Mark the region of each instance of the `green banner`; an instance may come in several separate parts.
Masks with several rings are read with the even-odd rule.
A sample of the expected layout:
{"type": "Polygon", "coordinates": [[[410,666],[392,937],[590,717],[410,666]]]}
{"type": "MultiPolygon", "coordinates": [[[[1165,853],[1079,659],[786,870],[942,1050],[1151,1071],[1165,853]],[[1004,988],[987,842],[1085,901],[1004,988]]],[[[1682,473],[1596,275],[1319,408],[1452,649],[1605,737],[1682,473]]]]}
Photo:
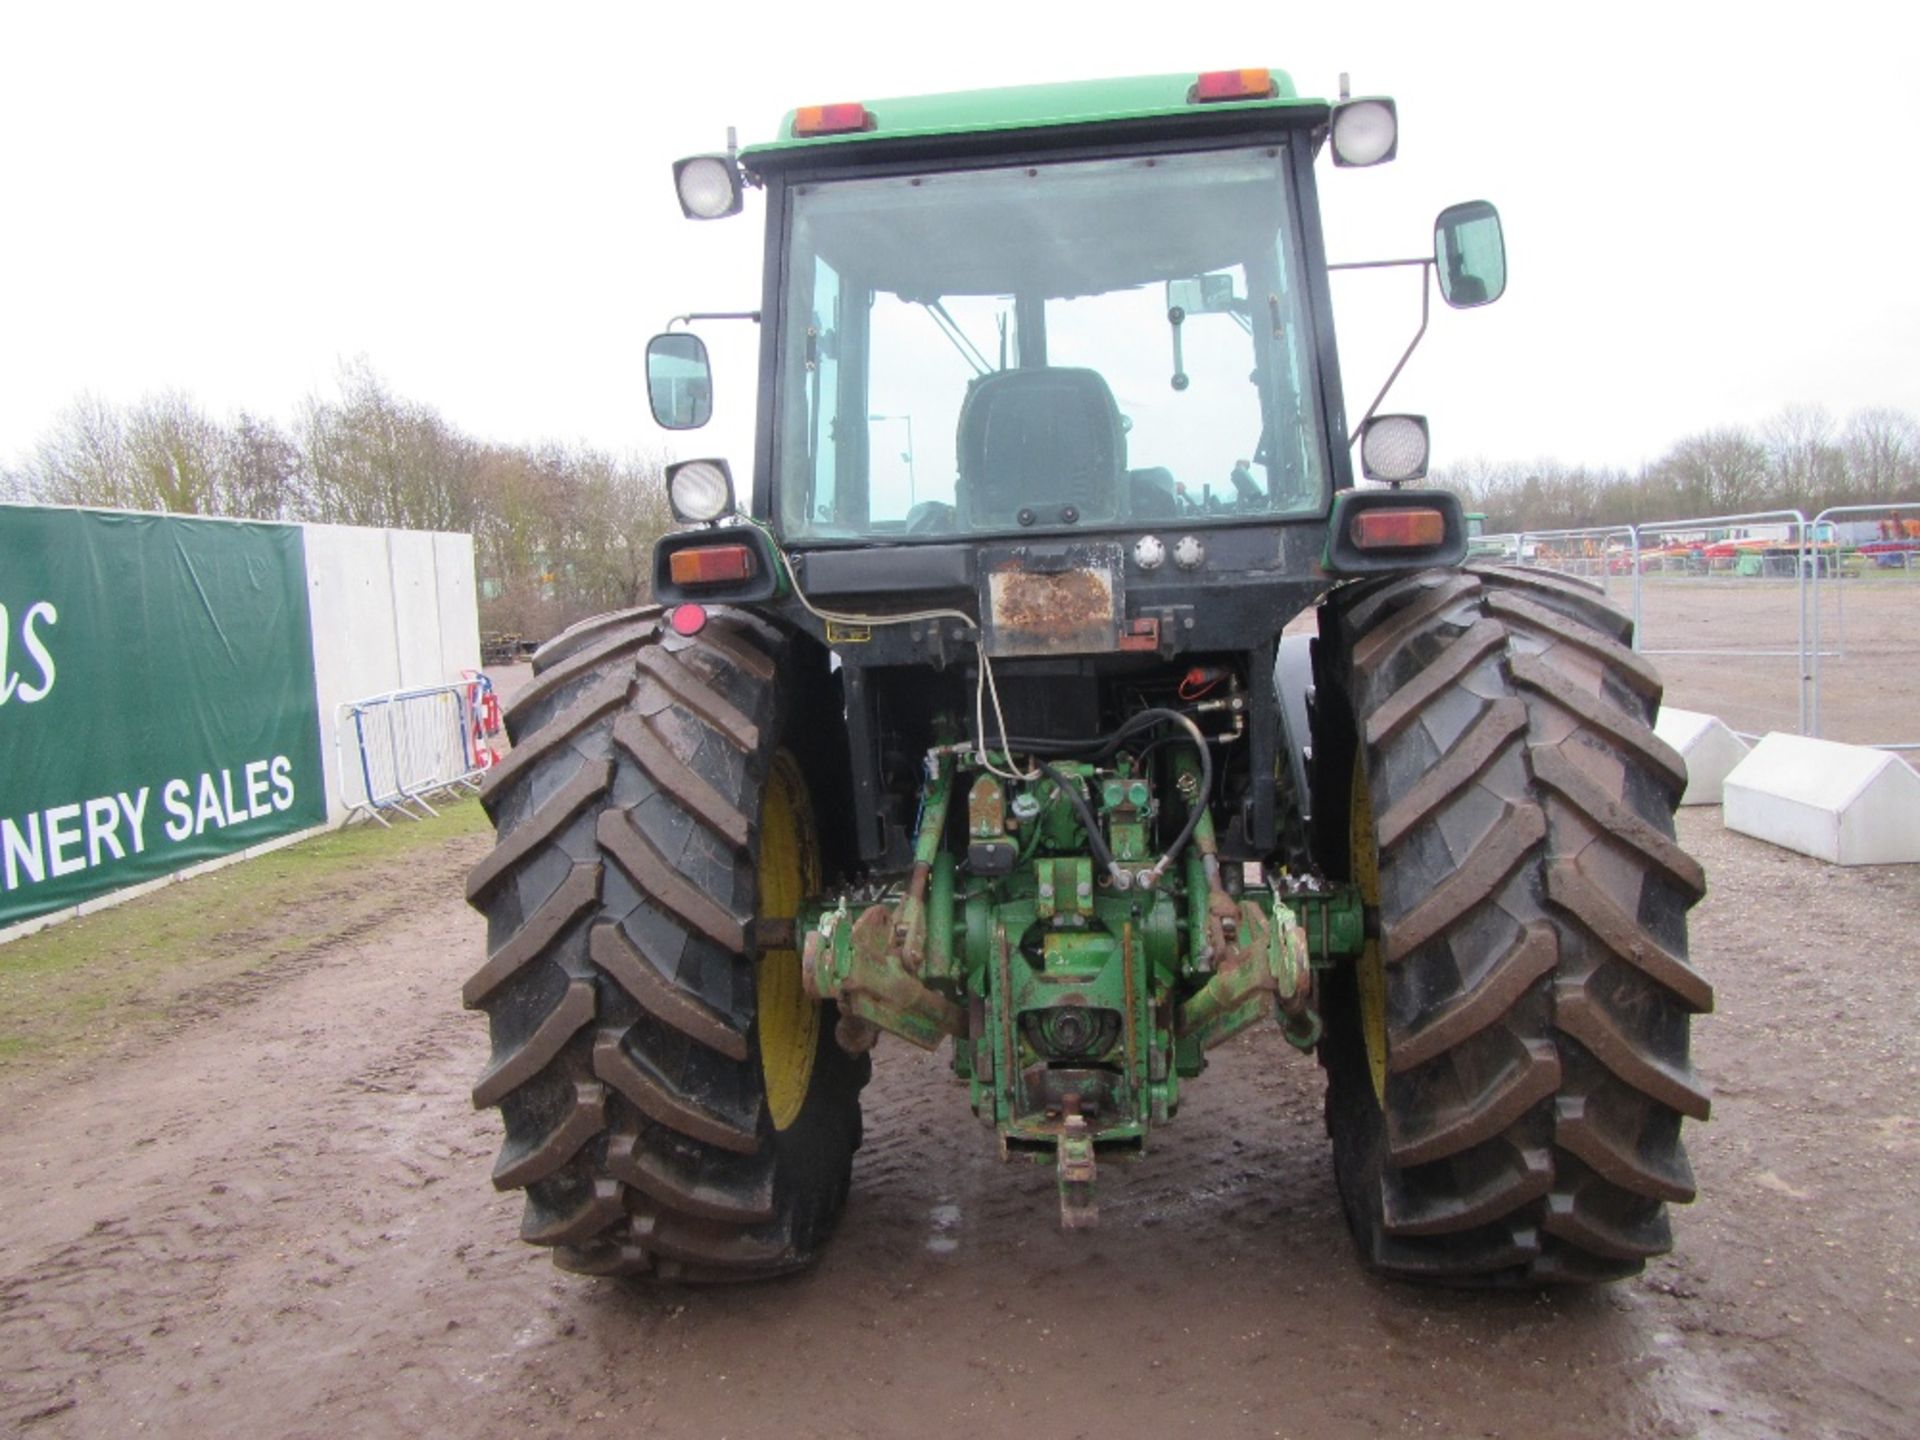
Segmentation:
{"type": "Polygon", "coordinates": [[[0,505],[0,926],[324,822],[325,811],[304,554],[297,526],[0,505]]]}

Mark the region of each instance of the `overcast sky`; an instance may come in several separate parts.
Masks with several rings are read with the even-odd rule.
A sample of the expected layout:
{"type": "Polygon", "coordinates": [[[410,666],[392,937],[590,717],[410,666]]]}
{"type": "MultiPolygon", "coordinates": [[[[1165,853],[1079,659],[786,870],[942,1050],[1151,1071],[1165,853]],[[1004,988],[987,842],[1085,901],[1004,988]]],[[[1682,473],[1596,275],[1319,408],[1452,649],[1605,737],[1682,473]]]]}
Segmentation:
{"type": "MultiPolygon", "coordinates": [[[[17,460],[82,391],[122,404],[162,389],[187,390],[217,415],[243,407],[284,420],[354,356],[470,433],[503,441],[555,439],[619,451],[670,444],[647,416],[640,364],[645,339],[675,312],[756,306],[761,212],[704,226],[682,220],[670,188],[671,159],[722,145],[727,124],[762,140],[794,104],[1111,75],[1269,64],[1289,70],[1302,94],[1332,95],[1340,72],[1401,105],[1400,158],[1374,171],[1319,170],[1331,255],[1344,260],[1421,254],[1436,210],[1457,199],[1493,199],[1506,221],[1512,280],[1506,299],[1485,311],[1440,313],[1388,405],[1431,415],[1436,461],[1548,457],[1633,466],[1694,429],[1764,420],[1788,402],[1920,409],[1920,186],[1918,182],[1920,7],[1911,4],[1397,5],[971,3],[957,10],[901,3],[548,5],[64,3],[6,5],[0,33],[0,462],[17,460]]],[[[1347,396],[1357,418],[1417,320],[1418,292],[1408,272],[1335,280],[1347,396]]],[[[678,450],[748,456],[754,377],[751,325],[706,329],[720,374],[717,423],[678,450]]]]}

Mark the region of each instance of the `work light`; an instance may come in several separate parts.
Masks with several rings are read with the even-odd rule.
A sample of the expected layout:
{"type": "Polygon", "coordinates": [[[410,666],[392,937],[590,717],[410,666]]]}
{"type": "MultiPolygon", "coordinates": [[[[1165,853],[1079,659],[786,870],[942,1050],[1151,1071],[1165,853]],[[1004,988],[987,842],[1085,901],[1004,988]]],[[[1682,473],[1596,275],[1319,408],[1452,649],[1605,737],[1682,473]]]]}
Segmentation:
{"type": "Polygon", "coordinates": [[[1366,478],[1396,484],[1425,477],[1430,445],[1427,419],[1423,416],[1405,415],[1379,415],[1369,420],[1363,429],[1361,439],[1362,470],[1366,478]]]}
{"type": "Polygon", "coordinates": [[[666,476],[670,508],[675,518],[683,522],[712,523],[733,509],[733,492],[729,466],[721,459],[700,459],[668,466],[666,476]]]}
{"type": "Polygon", "coordinates": [[[1397,111],[1393,101],[1383,96],[1339,102],[1333,109],[1331,139],[1334,163],[1342,167],[1365,167],[1392,160],[1397,150],[1397,111]]]}
{"type": "Polygon", "coordinates": [[[740,212],[743,203],[742,184],[737,165],[729,154],[707,154],[679,160],[674,165],[676,191],[684,213],[688,218],[704,220],[720,218],[740,212]]]}

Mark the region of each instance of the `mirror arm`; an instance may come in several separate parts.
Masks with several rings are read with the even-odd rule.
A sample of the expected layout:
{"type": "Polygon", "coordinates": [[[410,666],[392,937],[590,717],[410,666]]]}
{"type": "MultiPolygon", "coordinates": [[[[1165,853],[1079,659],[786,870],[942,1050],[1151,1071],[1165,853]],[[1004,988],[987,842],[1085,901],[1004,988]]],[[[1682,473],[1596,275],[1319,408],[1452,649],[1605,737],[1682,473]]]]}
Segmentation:
{"type": "Polygon", "coordinates": [[[1380,260],[1374,261],[1329,263],[1326,268],[1330,271],[1359,270],[1430,265],[1434,262],[1431,256],[1406,259],[1380,260]]]}
{"type": "Polygon", "coordinates": [[[1348,440],[1349,447],[1356,443],[1368,420],[1372,418],[1428,329],[1434,261],[1430,257],[1415,261],[1364,262],[1331,268],[1373,268],[1419,264],[1422,269],[1422,310],[1419,328],[1358,424],[1354,428],[1348,440]]]}
{"type": "Polygon", "coordinates": [[[946,308],[943,301],[937,298],[931,301],[919,301],[937,327],[966,363],[974,369],[977,379],[994,373],[982,352],[978,349],[946,308]]]}
{"type": "Polygon", "coordinates": [[[757,310],[750,311],[718,312],[692,312],[671,317],[665,328],[670,331],[677,325],[687,324],[694,321],[717,320],[750,320],[757,324],[761,322],[761,312],[757,310]]]}

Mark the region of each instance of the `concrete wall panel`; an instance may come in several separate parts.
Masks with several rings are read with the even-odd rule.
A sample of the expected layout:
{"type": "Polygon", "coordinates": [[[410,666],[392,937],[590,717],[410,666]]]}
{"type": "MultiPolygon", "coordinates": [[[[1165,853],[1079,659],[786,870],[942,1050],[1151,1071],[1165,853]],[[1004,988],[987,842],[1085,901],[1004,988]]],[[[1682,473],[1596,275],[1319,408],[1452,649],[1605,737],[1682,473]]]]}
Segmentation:
{"type": "Polygon", "coordinates": [[[390,530],[383,532],[388,552],[394,608],[394,643],[399,662],[400,688],[410,688],[442,684],[455,677],[444,674],[437,580],[435,574],[436,546],[431,532],[390,530]]]}
{"type": "Polygon", "coordinates": [[[343,700],[397,688],[401,682],[399,658],[394,642],[394,603],[390,563],[383,531],[356,527],[309,525],[305,531],[315,673],[330,823],[339,823],[347,812],[341,796],[335,710],[343,700]]]}
{"type": "Polygon", "coordinates": [[[481,668],[473,540],[470,534],[442,532],[433,534],[442,651],[441,672],[449,678],[456,677],[461,670],[481,668]]]}
{"type": "MultiPolygon", "coordinates": [[[[478,619],[470,535],[309,524],[305,529],[315,672],[331,823],[339,823],[347,813],[339,770],[341,747],[334,722],[341,703],[399,689],[438,685],[458,681],[462,667],[478,667],[478,619]]],[[[355,779],[346,788],[357,797],[360,787],[355,779]]]]}

